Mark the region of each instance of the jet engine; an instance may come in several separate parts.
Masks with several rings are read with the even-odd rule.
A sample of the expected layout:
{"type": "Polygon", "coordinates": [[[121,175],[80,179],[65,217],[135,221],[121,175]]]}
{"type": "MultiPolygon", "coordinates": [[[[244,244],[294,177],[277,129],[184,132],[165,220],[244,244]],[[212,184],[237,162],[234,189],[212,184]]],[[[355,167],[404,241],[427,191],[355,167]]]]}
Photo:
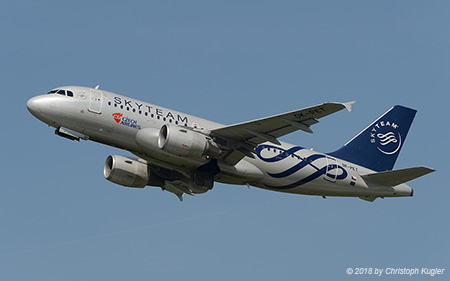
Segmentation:
{"type": "Polygon", "coordinates": [[[147,165],[144,161],[134,158],[116,155],[109,155],[105,162],[104,169],[104,177],[108,180],[112,182],[120,185],[129,187],[142,188],[149,184],[151,179],[151,175],[147,165]]]}
{"type": "Polygon", "coordinates": [[[165,151],[179,156],[188,157],[197,157],[199,158],[205,155],[214,157],[218,157],[220,155],[221,151],[217,144],[208,136],[198,132],[185,128],[179,126],[166,124],[161,127],[158,138],[158,144],[159,148],[165,151]]]}

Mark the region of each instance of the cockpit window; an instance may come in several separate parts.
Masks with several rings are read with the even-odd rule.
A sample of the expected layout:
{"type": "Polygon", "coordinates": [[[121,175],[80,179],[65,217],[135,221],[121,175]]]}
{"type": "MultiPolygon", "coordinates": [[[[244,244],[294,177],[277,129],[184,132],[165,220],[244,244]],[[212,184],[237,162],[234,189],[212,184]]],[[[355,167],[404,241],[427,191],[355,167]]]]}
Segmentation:
{"type": "Polygon", "coordinates": [[[47,93],[48,94],[55,94],[55,93],[60,95],[72,97],[74,96],[74,93],[72,91],[66,90],[68,91],[61,89],[57,89],[53,90],[47,93]]]}

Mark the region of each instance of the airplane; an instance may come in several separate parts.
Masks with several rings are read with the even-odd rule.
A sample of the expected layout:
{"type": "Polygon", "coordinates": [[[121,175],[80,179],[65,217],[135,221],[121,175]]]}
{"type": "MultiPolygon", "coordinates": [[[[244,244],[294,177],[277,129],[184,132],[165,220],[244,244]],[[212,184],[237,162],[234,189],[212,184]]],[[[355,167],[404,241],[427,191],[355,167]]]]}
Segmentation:
{"type": "Polygon", "coordinates": [[[252,186],[273,191],[298,194],[322,196],[355,197],[371,202],[378,198],[413,196],[413,189],[404,183],[435,171],[423,166],[397,170],[393,169],[417,110],[398,105],[391,108],[338,150],[327,154],[280,141],[280,137],[298,130],[312,134],[311,126],[324,117],[344,109],[351,111],[354,102],[343,103],[329,102],[277,115],[232,125],[225,125],[100,89],[80,86],[66,86],[56,88],[43,95],[32,97],[26,104],[28,111],[39,120],[55,128],[55,134],[71,140],[89,140],[129,151],[137,157],[111,155],[106,158],[103,174],[106,179],[118,185],[136,188],[154,186],[175,194],[182,202],[184,194],[192,195],[204,193],[212,189],[215,181],[227,184],[252,186]]]}

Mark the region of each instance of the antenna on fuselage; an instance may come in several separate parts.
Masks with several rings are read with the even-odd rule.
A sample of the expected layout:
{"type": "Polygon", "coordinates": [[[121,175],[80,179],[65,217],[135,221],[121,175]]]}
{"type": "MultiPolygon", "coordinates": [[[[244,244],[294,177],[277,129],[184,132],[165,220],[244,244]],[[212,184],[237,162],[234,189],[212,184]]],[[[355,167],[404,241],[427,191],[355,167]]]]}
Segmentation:
{"type": "Polygon", "coordinates": [[[95,90],[99,89],[99,86],[101,85],[97,85],[94,89],[97,89],[95,90]]]}

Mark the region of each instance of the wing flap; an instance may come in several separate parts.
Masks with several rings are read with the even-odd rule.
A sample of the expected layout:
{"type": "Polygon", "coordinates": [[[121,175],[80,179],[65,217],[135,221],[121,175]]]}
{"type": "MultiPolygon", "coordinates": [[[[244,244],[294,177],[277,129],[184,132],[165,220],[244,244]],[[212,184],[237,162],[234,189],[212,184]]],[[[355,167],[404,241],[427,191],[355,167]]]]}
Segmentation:
{"type": "Polygon", "coordinates": [[[313,133],[313,132],[310,128],[311,125],[319,122],[315,119],[309,119],[301,122],[289,120],[288,119],[284,119],[282,120],[286,122],[291,125],[293,125],[292,126],[309,133],[313,133]]]}
{"type": "Polygon", "coordinates": [[[281,145],[281,144],[276,138],[276,137],[270,134],[266,133],[253,131],[249,129],[246,129],[244,130],[256,136],[257,137],[261,138],[263,141],[267,141],[273,143],[277,145],[281,145]]]}
{"type": "Polygon", "coordinates": [[[164,186],[163,189],[174,194],[178,197],[181,202],[183,201],[183,195],[186,194],[193,196],[195,194],[180,181],[166,181],[164,186]]]}

